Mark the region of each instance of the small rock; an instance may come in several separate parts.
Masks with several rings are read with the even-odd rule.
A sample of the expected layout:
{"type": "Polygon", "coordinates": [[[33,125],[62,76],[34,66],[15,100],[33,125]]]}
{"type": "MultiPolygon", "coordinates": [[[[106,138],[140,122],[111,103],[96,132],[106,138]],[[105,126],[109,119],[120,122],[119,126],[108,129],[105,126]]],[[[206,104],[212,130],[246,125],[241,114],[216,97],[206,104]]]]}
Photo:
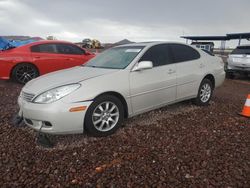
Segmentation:
{"type": "Polygon", "coordinates": [[[195,177],[190,175],[191,174],[187,174],[186,173],[185,178],[188,179],[195,177]]]}
{"type": "Polygon", "coordinates": [[[70,182],[73,184],[77,184],[78,183],[77,179],[74,179],[70,182]]]}

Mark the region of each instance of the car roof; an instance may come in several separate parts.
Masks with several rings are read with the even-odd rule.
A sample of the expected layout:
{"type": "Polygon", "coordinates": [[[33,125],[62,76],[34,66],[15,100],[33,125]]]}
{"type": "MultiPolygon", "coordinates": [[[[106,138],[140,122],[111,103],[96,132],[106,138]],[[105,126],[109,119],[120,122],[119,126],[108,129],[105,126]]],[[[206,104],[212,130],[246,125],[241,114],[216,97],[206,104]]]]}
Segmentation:
{"type": "Polygon", "coordinates": [[[150,41],[148,42],[144,42],[132,43],[123,45],[115,46],[118,47],[135,46],[146,46],[148,47],[160,44],[181,44],[189,46],[191,46],[180,42],[168,41],[150,41]]]}
{"type": "Polygon", "coordinates": [[[69,44],[73,44],[73,43],[65,41],[55,40],[41,40],[39,41],[33,42],[28,45],[34,46],[33,45],[43,44],[54,43],[56,43],[69,44]]]}
{"type": "Polygon", "coordinates": [[[31,47],[36,45],[45,44],[55,43],[64,44],[70,44],[75,45],[75,44],[70,42],[57,40],[39,40],[41,41],[37,41],[27,44],[14,48],[11,50],[18,51],[25,51],[31,47]]]}

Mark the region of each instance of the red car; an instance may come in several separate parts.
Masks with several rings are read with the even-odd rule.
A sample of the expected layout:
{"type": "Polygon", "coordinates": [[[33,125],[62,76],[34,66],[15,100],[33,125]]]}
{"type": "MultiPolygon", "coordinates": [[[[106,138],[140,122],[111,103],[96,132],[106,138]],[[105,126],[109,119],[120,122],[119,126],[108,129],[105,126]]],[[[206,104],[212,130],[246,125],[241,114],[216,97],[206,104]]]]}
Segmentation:
{"type": "Polygon", "coordinates": [[[74,44],[68,42],[58,41],[38,41],[20,47],[12,48],[0,52],[0,79],[13,79],[18,82],[23,84],[34,78],[47,73],[58,70],[78,66],[85,63],[90,59],[94,57],[95,55],[81,48],[74,44]]]}

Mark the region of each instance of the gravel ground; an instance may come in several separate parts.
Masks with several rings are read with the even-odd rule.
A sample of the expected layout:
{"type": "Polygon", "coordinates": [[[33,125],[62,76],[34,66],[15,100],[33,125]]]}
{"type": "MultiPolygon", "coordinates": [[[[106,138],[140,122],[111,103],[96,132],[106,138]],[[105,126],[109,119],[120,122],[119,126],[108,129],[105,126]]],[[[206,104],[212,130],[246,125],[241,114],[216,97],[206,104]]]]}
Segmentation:
{"type": "Polygon", "coordinates": [[[250,120],[236,114],[242,110],[247,95],[250,91],[250,80],[245,80],[226,80],[223,86],[216,90],[213,99],[208,107],[198,107],[193,105],[188,101],[173,105],[126,120],[123,127],[115,134],[106,138],[91,138],[85,135],[56,136],[52,138],[56,145],[51,149],[46,149],[36,144],[36,133],[27,127],[15,128],[11,125],[11,116],[17,112],[17,106],[16,102],[21,86],[10,82],[0,81],[0,183],[1,187],[175,187],[250,187],[250,120]]]}

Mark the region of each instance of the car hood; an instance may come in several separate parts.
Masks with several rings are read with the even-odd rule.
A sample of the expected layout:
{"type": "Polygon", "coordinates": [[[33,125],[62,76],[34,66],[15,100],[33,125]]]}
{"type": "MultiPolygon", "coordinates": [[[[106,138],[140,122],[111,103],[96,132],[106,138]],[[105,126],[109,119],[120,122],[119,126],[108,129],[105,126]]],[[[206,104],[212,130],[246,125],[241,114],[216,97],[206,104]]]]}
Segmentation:
{"type": "Polygon", "coordinates": [[[79,67],[74,67],[72,68],[54,72],[41,76],[29,82],[24,86],[23,91],[34,94],[40,94],[40,93],[56,87],[69,84],[76,83],[89,79],[100,76],[108,74],[119,71],[120,70],[112,69],[95,68],[83,66],[77,66],[79,67]]]}

